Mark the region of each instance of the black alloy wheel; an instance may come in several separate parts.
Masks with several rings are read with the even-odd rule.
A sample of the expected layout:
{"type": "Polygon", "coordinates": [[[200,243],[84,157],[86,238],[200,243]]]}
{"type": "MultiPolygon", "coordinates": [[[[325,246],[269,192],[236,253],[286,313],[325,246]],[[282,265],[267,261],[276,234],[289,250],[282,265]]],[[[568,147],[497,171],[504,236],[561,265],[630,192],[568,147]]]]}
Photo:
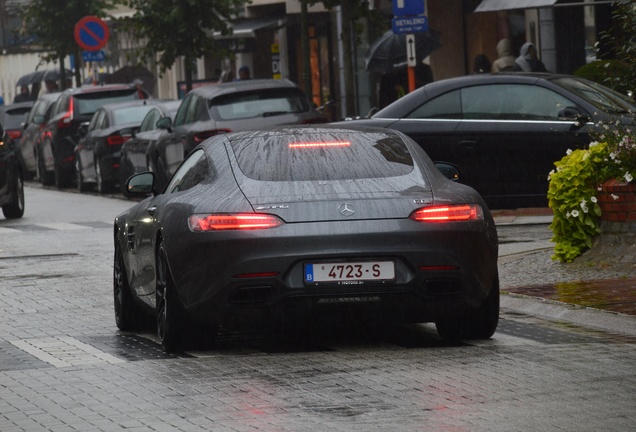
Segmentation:
{"type": "Polygon", "coordinates": [[[181,350],[184,324],[184,313],[177,297],[176,290],[169,271],[165,249],[162,243],[158,249],[156,261],[156,291],[157,325],[157,335],[166,353],[173,353],[181,350]]]}
{"type": "Polygon", "coordinates": [[[12,196],[12,201],[8,204],[2,206],[2,210],[4,215],[7,219],[15,219],[23,217],[25,207],[24,186],[23,179],[19,173],[13,185],[12,196]]]}
{"type": "Polygon", "coordinates": [[[136,304],[134,303],[127,278],[125,266],[121,248],[117,242],[115,244],[113,280],[114,307],[116,326],[123,331],[130,331],[136,329],[142,317],[142,313],[136,304]]]}
{"type": "Polygon", "coordinates": [[[437,321],[436,326],[438,333],[443,339],[454,340],[462,339],[473,340],[488,339],[495,333],[498,323],[499,317],[500,297],[499,281],[497,277],[489,294],[483,304],[474,310],[466,314],[447,319],[437,321]]]}

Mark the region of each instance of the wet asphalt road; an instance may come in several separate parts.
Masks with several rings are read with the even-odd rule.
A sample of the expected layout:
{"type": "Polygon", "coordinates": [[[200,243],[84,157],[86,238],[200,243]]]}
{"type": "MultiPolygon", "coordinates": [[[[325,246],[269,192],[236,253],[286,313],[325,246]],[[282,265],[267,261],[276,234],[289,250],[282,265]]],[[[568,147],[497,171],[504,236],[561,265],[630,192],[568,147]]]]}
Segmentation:
{"type": "MultiPolygon", "coordinates": [[[[303,332],[262,332],[223,333],[217,349],[164,355],[152,332],[122,333],[115,328],[112,307],[112,218],[132,203],[123,200],[31,187],[26,188],[27,214],[19,221],[0,220],[0,431],[287,431],[384,431],[388,430],[421,431],[502,431],[521,430],[632,431],[636,422],[636,335],[598,330],[594,327],[544,319],[504,308],[498,333],[489,341],[446,344],[439,339],[432,324],[394,327],[361,326],[347,321],[328,326],[311,326],[303,332]]],[[[549,235],[545,227],[499,228],[501,244],[538,248],[549,235]]]]}

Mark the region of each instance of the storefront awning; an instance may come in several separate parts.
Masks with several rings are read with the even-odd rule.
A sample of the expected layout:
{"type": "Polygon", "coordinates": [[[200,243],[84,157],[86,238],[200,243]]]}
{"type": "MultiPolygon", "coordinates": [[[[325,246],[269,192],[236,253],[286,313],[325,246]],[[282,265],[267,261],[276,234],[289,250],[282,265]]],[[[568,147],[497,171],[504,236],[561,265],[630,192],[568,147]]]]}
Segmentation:
{"type": "Polygon", "coordinates": [[[554,6],[557,0],[483,0],[474,12],[490,12],[508,10],[518,9],[541,8],[554,6]]]}
{"type": "Polygon", "coordinates": [[[265,17],[263,18],[253,18],[235,21],[230,23],[230,26],[233,30],[231,35],[221,35],[220,32],[214,32],[214,39],[225,38],[256,38],[256,31],[260,30],[278,28],[286,25],[286,17],[265,17]]]}

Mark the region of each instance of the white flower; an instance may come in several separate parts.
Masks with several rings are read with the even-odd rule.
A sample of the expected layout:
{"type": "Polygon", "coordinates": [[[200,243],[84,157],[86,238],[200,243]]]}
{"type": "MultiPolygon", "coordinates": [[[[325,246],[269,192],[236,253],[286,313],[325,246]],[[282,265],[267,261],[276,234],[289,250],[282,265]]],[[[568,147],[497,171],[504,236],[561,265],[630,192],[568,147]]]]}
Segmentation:
{"type": "Polygon", "coordinates": [[[555,174],[555,171],[554,169],[550,171],[548,175],[548,180],[549,182],[553,174],[555,174]]]}
{"type": "Polygon", "coordinates": [[[612,152],[611,151],[609,155],[611,160],[615,160],[616,158],[616,154],[612,152]]]}
{"type": "Polygon", "coordinates": [[[568,210],[566,213],[566,218],[568,218],[569,219],[571,215],[571,214],[568,210]]]}
{"type": "Polygon", "coordinates": [[[594,141],[589,144],[589,148],[591,148],[599,144],[599,142],[598,141],[594,141]]]}
{"type": "Polygon", "coordinates": [[[580,206],[584,213],[588,213],[589,209],[587,205],[587,202],[584,198],[580,204],[580,206]]]}
{"type": "Polygon", "coordinates": [[[567,155],[571,155],[573,151],[571,149],[567,149],[566,153],[567,155]]]}
{"type": "Polygon", "coordinates": [[[573,210],[571,213],[572,216],[576,218],[577,217],[578,217],[580,213],[579,212],[578,210],[573,210]]]}
{"type": "Polygon", "coordinates": [[[613,199],[614,200],[618,200],[619,198],[619,196],[614,194],[611,194],[611,196],[613,199]]]}
{"type": "Polygon", "coordinates": [[[629,183],[634,179],[632,175],[630,174],[632,173],[626,172],[624,176],[625,180],[629,183]]]}
{"type": "Polygon", "coordinates": [[[597,203],[598,200],[597,199],[595,196],[592,196],[590,199],[591,202],[596,203],[597,203]]]}

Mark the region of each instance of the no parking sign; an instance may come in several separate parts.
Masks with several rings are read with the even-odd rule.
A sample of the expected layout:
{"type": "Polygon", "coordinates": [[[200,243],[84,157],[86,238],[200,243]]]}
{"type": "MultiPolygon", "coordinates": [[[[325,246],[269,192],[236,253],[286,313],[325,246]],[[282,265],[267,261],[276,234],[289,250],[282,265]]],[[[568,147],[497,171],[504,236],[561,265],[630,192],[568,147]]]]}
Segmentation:
{"type": "Polygon", "coordinates": [[[100,18],[95,16],[88,16],[83,18],[76,24],[74,34],[75,40],[81,48],[87,51],[98,51],[105,47],[109,38],[109,31],[108,24],[100,18]]]}

